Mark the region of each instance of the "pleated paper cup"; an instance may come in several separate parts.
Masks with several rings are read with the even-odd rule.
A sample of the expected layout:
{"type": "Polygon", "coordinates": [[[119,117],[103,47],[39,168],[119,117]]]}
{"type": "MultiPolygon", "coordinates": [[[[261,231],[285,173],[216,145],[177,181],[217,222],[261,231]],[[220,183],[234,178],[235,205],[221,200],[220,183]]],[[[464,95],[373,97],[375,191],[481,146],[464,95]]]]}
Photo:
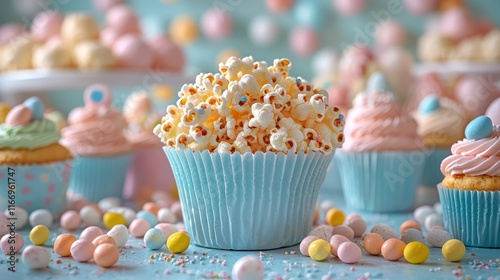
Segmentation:
{"type": "Polygon", "coordinates": [[[451,155],[451,151],[450,148],[444,149],[435,149],[431,148],[426,151],[427,154],[422,174],[420,181],[420,185],[435,188],[437,184],[439,184],[445,178],[441,171],[440,167],[443,160],[447,157],[451,155]]]}
{"type": "Polygon", "coordinates": [[[344,196],[347,206],[353,209],[371,212],[398,212],[411,211],[415,205],[416,188],[420,178],[425,158],[422,151],[406,152],[346,152],[339,150],[335,156],[335,160],[338,167],[342,183],[344,196]]]}
{"type": "Polygon", "coordinates": [[[439,184],[438,190],[443,212],[443,216],[445,228],[451,233],[453,237],[458,239],[468,246],[479,247],[500,248],[500,191],[477,191],[461,190],[446,188],[439,184]]]}
{"type": "Polygon", "coordinates": [[[70,195],[77,195],[84,196],[88,201],[96,203],[100,200],[106,197],[115,197],[122,198],[126,173],[132,158],[132,152],[113,156],[79,156],[75,157],[72,175],[70,180],[69,191],[70,195]]]}
{"type": "Polygon", "coordinates": [[[0,189],[1,190],[0,197],[1,201],[7,201],[13,199],[8,197],[8,189],[15,189],[14,204],[23,208],[29,213],[39,209],[48,209],[54,217],[59,217],[65,209],[66,203],[66,197],[71,170],[71,160],[66,160],[49,163],[41,164],[5,165],[0,165],[0,181],[5,182],[0,189]]]}
{"type": "Polygon", "coordinates": [[[177,150],[165,147],[165,151],[170,161],[179,192],[185,224],[194,244],[211,248],[237,250],[266,250],[298,244],[310,231],[313,221],[314,212],[319,190],[324,179],[327,167],[334,154],[308,153],[288,154],[267,152],[247,153],[243,154],[237,153],[212,153],[205,151],[177,150]]]}
{"type": "Polygon", "coordinates": [[[326,176],[323,184],[321,188],[327,191],[331,191],[342,190],[342,186],[340,176],[337,165],[335,163],[335,157],[338,155],[334,155],[334,157],[330,163],[327,169],[326,176]]]}

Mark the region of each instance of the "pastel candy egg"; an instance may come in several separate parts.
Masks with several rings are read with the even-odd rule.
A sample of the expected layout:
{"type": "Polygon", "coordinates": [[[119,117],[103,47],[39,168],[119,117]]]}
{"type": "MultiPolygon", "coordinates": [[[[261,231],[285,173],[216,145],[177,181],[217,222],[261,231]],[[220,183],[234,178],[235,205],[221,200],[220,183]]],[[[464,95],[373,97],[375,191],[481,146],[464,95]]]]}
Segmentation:
{"type": "Polygon", "coordinates": [[[341,14],[346,15],[353,15],[359,12],[364,8],[366,4],[366,0],[334,0],[333,3],[335,7],[341,14]]]}
{"type": "Polygon", "coordinates": [[[56,253],[62,257],[66,257],[71,255],[70,249],[72,245],[77,239],[74,235],[70,234],[60,234],[56,239],[54,243],[54,249],[55,253],[56,253]]]}
{"type": "Polygon", "coordinates": [[[372,228],[370,232],[373,233],[377,233],[381,235],[385,241],[391,238],[398,238],[398,234],[390,227],[388,225],[382,224],[377,224],[372,228]]]}
{"type": "Polygon", "coordinates": [[[440,248],[441,247],[449,240],[452,239],[451,234],[448,232],[444,230],[433,228],[428,233],[426,238],[429,244],[433,245],[432,246],[440,248]]]}
{"type": "Polygon", "coordinates": [[[114,245],[110,244],[100,244],[100,245],[96,247],[93,256],[93,258],[97,265],[107,268],[107,267],[111,267],[118,262],[119,258],[119,252],[118,248],[114,245]]]}
{"type": "Polygon", "coordinates": [[[16,126],[25,125],[29,124],[32,117],[32,111],[26,106],[22,104],[18,105],[11,109],[6,118],[5,123],[10,126],[16,126]]]}
{"type": "Polygon", "coordinates": [[[134,33],[140,33],[138,19],[133,9],[127,5],[123,4],[117,4],[119,5],[114,5],[107,10],[105,17],[107,26],[112,28],[121,34],[134,33]]]}
{"type": "Polygon", "coordinates": [[[11,109],[11,108],[8,104],[2,103],[0,101],[0,124],[5,122],[7,116],[11,109]]]}
{"type": "Polygon", "coordinates": [[[346,225],[352,229],[354,234],[354,237],[359,237],[363,235],[367,228],[366,222],[361,218],[359,218],[355,217],[348,220],[346,219],[345,225],[346,225]]]}
{"type": "Polygon", "coordinates": [[[23,208],[18,206],[17,205],[13,211],[6,209],[4,212],[5,217],[14,218],[16,218],[16,229],[21,229],[25,226],[28,221],[28,215],[27,211],[23,208]]]}
{"type": "Polygon", "coordinates": [[[67,230],[74,230],[78,228],[81,222],[81,219],[79,215],[76,211],[70,210],[71,211],[67,211],[61,216],[60,221],[61,227],[62,227],[67,230]]]}
{"type": "Polygon", "coordinates": [[[93,2],[95,7],[99,9],[100,11],[105,12],[112,8],[113,7],[118,5],[122,3],[122,0],[94,0],[93,2]]]}
{"type": "Polygon", "coordinates": [[[426,97],[420,102],[419,107],[419,113],[424,114],[424,115],[427,114],[431,113],[440,109],[439,97],[433,95],[432,96],[428,96],[426,97]]]}
{"type": "Polygon", "coordinates": [[[112,49],[113,53],[117,60],[118,65],[122,67],[138,69],[143,70],[151,65],[153,61],[154,57],[153,52],[147,43],[139,35],[133,34],[126,34],[126,35],[119,37],[117,41],[113,44],[112,49]]]}
{"type": "Polygon", "coordinates": [[[336,234],[331,237],[330,242],[331,248],[331,252],[334,256],[338,256],[337,252],[340,245],[345,242],[349,242],[350,240],[347,238],[345,236],[336,234]]]}
{"type": "Polygon", "coordinates": [[[266,0],[266,6],[269,11],[276,13],[282,13],[286,12],[292,8],[294,4],[295,0],[266,0]]]}
{"type": "Polygon", "coordinates": [[[401,240],[407,244],[416,241],[423,243],[425,240],[423,233],[419,230],[414,228],[409,228],[402,233],[401,240]]]}
{"type": "Polygon", "coordinates": [[[31,241],[34,245],[42,245],[48,240],[50,233],[50,231],[46,226],[42,225],[38,225],[34,227],[33,227],[31,231],[30,232],[29,237],[31,241]]]}
{"type": "Polygon", "coordinates": [[[289,37],[289,46],[292,51],[296,54],[300,56],[308,56],[312,54],[316,51],[320,44],[320,38],[317,32],[313,29],[309,27],[305,26],[300,26],[302,27],[297,27],[293,29],[289,37]]]}
{"type": "Polygon", "coordinates": [[[275,43],[279,36],[280,30],[279,26],[276,22],[274,18],[266,15],[261,15],[252,19],[249,25],[248,34],[252,42],[257,45],[266,46],[271,45],[275,43]]]}
{"type": "Polygon", "coordinates": [[[384,242],[384,239],[377,233],[370,233],[365,236],[365,237],[363,241],[363,248],[371,255],[380,255],[381,253],[381,249],[384,242]]]}
{"type": "Polygon", "coordinates": [[[173,40],[177,43],[183,45],[189,44],[194,42],[198,39],[199,35],[198,26],[195,20],[191,16],[187,15],[179,15],[172,19],[170,26],[169,33],[173,40]]]}
{"type": "Polygon", "coordinates": [[[79,210],[79,214],[84,224],[89,226],[93,226],[98,225],[101,220],[101,215],[99,211],[92,206],[88,205],[83,207],[79,210]]]}
{"type": "Polygon", "coordinates": [[[32,114],[31,119],[34,120],[40,120],[44,118],[44,114],[45,110],[44,106],[41,100],[37,97],[31,97],[29,98],[22,103],[31,110],[32,114]]]}
{"type": "Polygon", "coordinates": [[[170,209],[166,208],[161,208],[158,212],[157,217],[158,221],[162,223],[175,223],[177,222],[177,218],[176,216],[170,209]]]}
{"type": "Polygon", "coordinates": [[[128,240],[129,236],[129,231],[125,225],[119,224],[120,225],[116,225],[106,234],[110,236],[115,240],[116,246],[121,247],[125,246],[128,240]]]}
{"type": "Polygon", "coordinates": [[[339,258],[342,262],[350,264],[358,262],[361,258],[362,254],[361,249],[355,243],[351,242],[343,242],[339,247],[337,251],[338,256],[339,258]]]}
{"type": "Polygon", "coordinates": [[[164,233],[159,229],[155,228],[150,228],[146,233],[143,240],[147,248],[154,250],[160,249],[165,243],[167,239],[164,233]]]}
{"type": "Polygon", "coordinates": [[[71,245],[70,250],[70,251],[72,258],[79,262],[86,262],[92,259],[95,250],[95,246],[91,241],[83,239],[79,239],[81,240],[77,240],[71,245]]]}
{"type": "Polygon", "coordinates": [[[413,14],[418,15],[424,15],[433,11],[437,6],[437,0],[405,0],[404,3],[407,10],[413,14]]]}
{"type": "Polygon", "coordinates": [[[0,247],[2,250],[6,255],[10,254],[11,251],[14,251],[16,253],[20,251],[23,247],[25,242],[24,243],[24,239],[19,233],[15,233],[13,237],[9,234],[7,234],[2,237],[0,241],[0,247]]]}
{"type": "Polygon", "coordinates": [[[39,246],[30,245],[23,250],[22,257],[21,259],[25,266],[26,266],[30,269],[41,269],[47,267],[50,261],[51,257],[50,253],[46,248],[39,246]]]}
{"type": "Polygon", "coordinates": [[[469,117],[472,119],[485,114],[486,111],[493,101],[499,97],[499,93],[493,82],[483,78],[466,76],[458,81],[456,85],[455,94],[456,98],[467,112],[469,117]]]}
{"type": "Polygon", "coordinates": [[[29,222],[32,227],[36,226],[37,225],[46,225],[44,226],[49,227],[51,226],[53,221],[53,217],[50,211],[46,209],[37,209],[30,214],[29,218],[29,222]]]}
{"type": "Polygon", "coordinates": [[[174,201],[170,207],[170,210],[176,214],[178,220],[181,221],[183,220],[182,209],[182,207],[179,201],[174,201]]]}
{"type": "Polygon", "coordinates": [[[142,210],[147,211],[153,214],[153,215],[157,215],[159,210],[162,208],[155,203],[153,202],[148,202],[143,205],[142,210]]]}
{"type": "Polygon", "coordinates": [[[151,213],[147,211],[142,210],[138,212],[136,216],[138,218],[146,220],[149,223],[150,227],[154,227],[157,223],[158,222],[156,216],[151,213]]]}
{"type": "Polygon", "coordinates": [[[489,117],[485,116],[479,116],[470,122],[467,126],[465,130],[465,135],[467,139],[472,140],[479,140],[485,138],[490,137],[492,132],[493,126],[492,120],[489,117]]]}
{"type": "Polygon", "coordinates": [[[369,78],[367,83],[366,90],[367,93],[375,91],[389,91],[390,89],[388,82],[384,75],[380,72],[374,72],[369,78]]]}
{"type": "Polygon", "coordinates": [[[233,21],[229,13],[220,13],[220,11],[213,9],[214,10],[209,10],[204,13],[201,19],[201,24],[202,30],[207,38],[215,40],[223,39],[230,35],[233,29],[233,21]]]}
{"type": "Polygon", "coordinates": [[[413,216],[418,223],[423,224],[424,224],[425,220],[426,217],[430,214],[434,212],[434,208],[428,205],[424,205],[419,207],[414,210],[413,216]]]}
{"type": "Polygon", "coordinates": [[[296,23],[301,26],[305,26],[312,27],[318,29],[325,25],[326,20],[325,13],[321,6],[314,1],[298,1],[293,10],[293,15],[296,23]]]}
{"type": "Polygon", "coordinates": [[[301,242],[299,246],[300,252],[305,256],[309,256],[308,249],[310,244],[314,241],[318,239],[320,239],[316,236],[306,236],[301,242]]]}
{"type": "Polygon", "coordinates": [[[87,240],[91,242],[96,238],[99,236],[103,235],[103,233],[102,229],[96,226],[89,226],[83,230],[79,237],[79,239],[83,239],[87,240]]]}
{"type": "Polygon", "coordinates": [[[465,245],[459,240],[457,239],[450,239],[443,245],[442,249],[442,253],[446,260],[454,262],[460,261],[465,255],[466,251],[465,245]]]}
{"type": "Polygon", "coordinates": [[[416,264],[422,263],[429,258],[430,252],[429,248],[424,244],[420,242],[411,242],[407,244],[404,250],[404,257],[409,263],[416,264]]]}
{"type": "Polygon", "coordinates": [[[329,241],[331,238],[333,234],[333,227],[328,225],[321,225],[313,229],[309,232],[308,236],[315,236],[322,239],[326,241],[329,241]]]}
{"type": "Polygon", "coordinates": [[[341,210],[336,208],[333,208],[328,210],[325,216],[325,220],[326,224],[333,225],[331,226],[336,226],[340,225],[344,222],[345,218],[345,214],[341,210]]]}
{"type": "Polygon", "coordinates": [[[310,243],[308,249],[308,253],[311,259],[315,260],[316,261],[322,261],[326,259],[331,253],[331,248],[330,243],[322,239],[318,239],[310,243]]]}
{"type": "Polygon", "coordinates": [[[137,238],[141,238],[144,237],[144,236],[147,231],[147,230],[151,228],[150,224],[145,219],[137,218],[133,220],[128,229],[132,235],[133,236],[137,238]]]}
{"type": "Polygon", "coordinates": [[[443,220],[442,215],[435,213],[431,213],[431,214],[427,216],[424,222],[426,229],[429,230],[433,228],[435,226],[443,226],[443,220]]]}
{"type": "Polygon", "coordinates": [[[438,202],[433,205],[433,209],[434,209],[436,213],[441,214],[443,213],[442,208],[442,206],[440,202],[438,202]]]}
{"type": "Polygon", "coordinates": [[[35,39],[41,42],[45,42],[52,37],[59,36],[63,20],[63,16],[59,13],[53,10],[47,10],[38,14],[33,20],[31,26],[31,33],[35,39]]]}
{"type": "Polygon", "coordinates": [[[178,232],[178,230],[176,226],[168,223],[159,223],[154,227],[160,229],[165,234],[166,238],[170,237],[173,233],[178,232]]]}
{"type": "Polygon", "coordinates": [[[103,221],[105,226],[110,229],[116,225],[121,224],[126,224],[126,219],[120,213],[112,212],[106,212],[103,217],[103,221]]]}
{"type": "Polygon", "coordinates": [[[404,255],[404,250],[406,246],[404,242],[397,238],[390,238],[384,242],[381,248],[381,252],[384,258],[391,261],[396,261],[403,257],[404,255]]]}
{"type": "Polygon", "coordinates": [[[400,233],[402,233],[406,231],[407,229],[412,228],[416,229],[421,231],[421,227],[418,223],[417,221],[413,220],[408,220],[404,222],[400,225],[400,233]]]}
{"type": "Polygon", "coordinates": [[[500,97],[491,103],[486,112],[486,116],[487,116],[493,121],[491,122],[497,125],[500,125],[500,97]]]}
{"type": "Polygon", "coordinates": [[[96,245],[96,247],[102,244],[111,244],[115,246],[116,246],[116,242],[115,242],[114,238],[108,235],[103,235],[96,237],[92,242],[95,247],[96,245]]]}
{"type": "Polygon", "coordinates": [[[175,254],[184,252],[189,247],[190,241],[190,237],[185,232],[179,231],[180,232],[173,233],[167,240],[167,247],[169,251],[175,254]]]}
{"type": "Polygon", "coordinates": [[[345,236],[348,240],[352,240],[354,237],[354,231],[349,227],[345,225],[334,226],[332,233],[334,235],[338,234],[339,235],[345,236]]]}
{"type": "Polygon", "coordinates": [[[125,219],[125,225],[129,225],[136,217],[136,213],[132,208],[126,207],[114,207],[110,209],[109,212],[114,212],[122,215],[125,219]]]}
{"type": "MultiPolygon", "coordinates": [[[[110,210],[111,208],[120,206],[121,204],[121,199],[116,197],[108,197],[101,199],[98,203],[98,205],[102,212],[106,212],[110,210]]],[[[86,93],[88,89],[88,96],[85,100],[86,105],[91,102],[95,100],[95,99],[90,96],[95,87],[100,89],[100,85],[93,85],[93,86],[86,88],[86,93]]],[[[105,85],[104,88],[103,92],[105,97],[107,96],[106,92],[108,92],[109,87],[108,89],[105,85]]]]}
{"type": "Polygon", "coordinates": [[[232,279],[237,280],[255,280],[264,279],[264,266],[261,260],[253,256],[246,256],[237,260],[234,265],[232,269],[232,279]]]}

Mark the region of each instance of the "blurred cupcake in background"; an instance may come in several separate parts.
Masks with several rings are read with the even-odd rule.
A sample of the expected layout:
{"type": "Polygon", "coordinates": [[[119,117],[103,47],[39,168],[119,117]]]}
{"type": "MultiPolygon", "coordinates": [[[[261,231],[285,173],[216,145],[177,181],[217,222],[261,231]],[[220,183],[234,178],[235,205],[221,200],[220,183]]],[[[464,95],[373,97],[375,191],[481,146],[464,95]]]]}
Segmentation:
{"type": "Polygon", "coordinates": [[[68,126],[62,129],[62,137],[61,144],[67,147],[75,156],[74,172],[71,178],[69,188],[70,195],[81,195],[91,202],[97,202],[104,197],[122,197],[126,172],[132,159],[131,146],[124,134],[127,124],[121,114],[111,106],[112,96],[109,88],[101,84],[96,84],[88,87],[84,93],[85,106],[73,109],[70,113],[68,119],[68,126]]]}
{"type": "Polygon", "coordinates": [[[153,128],[161,121],[162,114],[158,112],[153,112],[153,108],[151,100],[147,93],[143,92],[140,92],[131,94],[126,100],[123,111],[123,115],[128,124],[126,136],[133,149],[133,159],[127,173],[124,195],[125,199],[142,201],[148,199],[154,191],[161,191],[173,194],[175,187],[175,180],[168,160],[164,155],[162,151],[163,144],[153,132],[153,128]]]}
{"type": "Polygon", "coordinates": [[[48,109],[45,113],[45,119],[46,117],[49,121],[50,120],[56,124],[56,128],[59,133],[63,128],[67,126],[67,121],[65,116],[62,112],[51,109],[48,109]]]}

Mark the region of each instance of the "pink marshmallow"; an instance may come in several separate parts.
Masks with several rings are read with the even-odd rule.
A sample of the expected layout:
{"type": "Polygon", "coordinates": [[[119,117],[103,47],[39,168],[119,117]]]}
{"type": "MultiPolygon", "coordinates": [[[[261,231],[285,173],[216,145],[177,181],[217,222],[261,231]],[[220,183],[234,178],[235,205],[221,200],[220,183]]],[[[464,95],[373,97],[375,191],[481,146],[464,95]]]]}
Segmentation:
{"type": "Polygon", "coordinates": [[[167,36],[160,36],[151,41],[149,44],[154,55],[153,68],[156,70],[160,70],[170,72],[179,73],[183,71],[186,62],[184,54],[181,48],[176,44],[167,36]]]}

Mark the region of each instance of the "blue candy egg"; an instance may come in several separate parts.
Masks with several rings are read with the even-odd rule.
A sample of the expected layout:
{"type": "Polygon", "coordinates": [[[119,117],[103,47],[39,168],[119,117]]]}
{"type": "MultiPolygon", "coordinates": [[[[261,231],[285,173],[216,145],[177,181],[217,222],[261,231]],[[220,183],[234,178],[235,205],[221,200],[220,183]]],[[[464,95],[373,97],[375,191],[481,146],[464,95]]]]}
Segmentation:
{"type": "Polygon", "coordinates": [[[31,97],[29,98],[22,103],[31,110],[32,114],[32,116],[31,120],[40,120],[44,118],[44,113],[45,109],[43,104],[39,98],[37,97],[31,97]]]}
{"type": "Polygon", "coordinates": [[[318,29],[322,28],[326,23],[326,19],[324,10],[322,9],[321,4],[318,4],[317,1],[302,0],[297,2],[294,7],[293,13],[295,21],[298,25],[303,26],[308,26],[313,28],[318,29]]]}
{"type": "Polygon", "coordinates": [[[146,233],[143,239],[144,243],[145,244],[147,248],[154,250],[160,249],[162,247],[166,244],[166,240],[167,240],[166,236],[163,232],[163,231],[157,228],[150,228],[146,233]]]}
{"type": "Polygon", "coordinates": [[[147,211],[141,210],[136,214],[136,218],[140,218],[146,220],[150,225],[152,227],[156,226],[157,222],[157,220],[156,216],[151,213],[147,211]]]}
{"type": "Polygon", "coordinates": [[[388,82],[385,77],[381,72],[376,72],[372,74],[368,80],[366,90],[367,93],[375,91],[390,91],[390,87],[388,82]]]}
{"type": "Polygon", "coordinates": [[[428,114],[433,112],[441,108],[438,97],[433,95],[432,96],[428,96],[426,97],[420,102],[419,107],[419,112],[422,114],[428,114]]]}
{"type": "Polygon", "coordinates": [[[490,118],[486,116],[479,116],[470,122],[467,126],[465,130],[465,135],[467,139],[472,140],[478,140],[489,137],[491,136],[493,128],[493,124],[490,118]]]}

